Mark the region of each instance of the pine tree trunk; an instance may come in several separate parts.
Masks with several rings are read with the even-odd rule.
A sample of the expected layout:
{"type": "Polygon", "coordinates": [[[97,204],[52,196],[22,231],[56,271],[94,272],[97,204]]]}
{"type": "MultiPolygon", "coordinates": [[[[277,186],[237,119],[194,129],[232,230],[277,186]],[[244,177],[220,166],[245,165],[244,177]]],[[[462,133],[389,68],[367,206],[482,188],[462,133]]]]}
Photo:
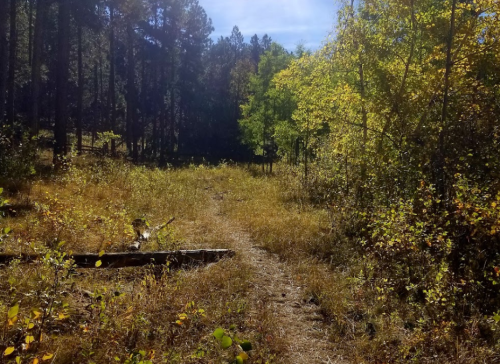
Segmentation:
{"type": "Polygon", "coordinates": [[[99,108],[98,104],[99,100],[99,91],[98,68],[98,63],[97,60],[94,64],[94,92],[93,111],[94,115],[93,115],[92,138],[92,147],[94,147],[94,145],[97,135],[97,128],[99,121],[99,108]]]}
{"type": "Polygon", "coordinates": [[[33,22],[34,4],[35,0],[28,0],[28,64],[31,68],[32,65],[33,45],[33,22]]]}
{"type": "MultiPolygon", "coordinates": [[[[166,149],[167,145],[166,140],[166,106],[165,101],[163,97],[158,98],[160,110],[159,133],[159,141],[160,155],[159,162],[160,166],[164,166],[166,162],[166,149]]],[[[160,77],[160,84],[158,90],[158,95],[163,95],[165,88],[165,82],[166,78],[165,73],[165,67],[162,63],[160,71],[161,76],[160,77]]]]}
{"type": "Polygon", "coordinates": [[[131,25],[127,25],[127,58],[128,62],[127,69],[127,139],[127,144],[131,143],[132,144],[129,148],[129,153],[132,148],[132,156],[134,161],[138,160],[138,133],[136,109],[137,101],[135,82],[135,70],[134,47],[134,31],[131,25]]]}
{"type": "Polygon", "coordinates": [[[82,151],[82,135],[83,113],[83,105],[84,85],[83,62],[82,28],[82,24],[78,24],[77,32],[78,44],[78,89],[77,112],[76,126],[77,142],[77,149],[80,154],[82,151]]]}
{"type": "Polygon", "coordinates": [[[66,155],[67,151],[67,136],[66,132],[68,117],[67,97],[68,89],[69,67],[70,46],[69,42],[70,24],[70,0],[59,0],[58,17],[58,50],[57,61],[56,92],[55,115],[54,138],[55,136],[54,149],[54,163],[58,164],[59,158],[66,155]]]}
{"type": "Polygon", "coordinates": [[[147,120],[146,117],[147,92],[147,85],[148,85],[146,77],[146,62],[145,53],[146,51],[144,45],[142,49],[141,70],[141,103],[140,107],[141,115],[141,124],[140,128],[141,132],[141,141],[142,145],[141,150],[141,159],[144,160],[145,154],[145,128],[147,120]]]}
{"type": "Polygon", "coordinates": [[[9,0],[0,0],[0,125],[2,125],[4,120],[5,114],[5,101],[7,81],[8,57],[8,46],[7,31],[8,9],[9,0]]]}
{"type": "Polygon", "coordinates": [[[17,61],[17,0],[10,0],[10,32],[9,55],[9,68],[7,85],[8,89],[7,104],[7,120],[9,125],[13,125],[15,120],[15,81],[17,61]]]}
{"type": "Polygon", "coordinates": [[[168,128],[168,148],[169,158],[173,158],[175,147],[175,109],[176,105],[175,100],[175,76],[176,78],[175,69],[175,60],[173,51],[172,50],[171,63],[171,68],[170,91],[170,116],[169,118],[170,124],[168,128]]]}
{"type": "MultiPolygon", "coordinates": [[[[152,93],[152,116],[153,114],[152,121],[152,158],[155,159],[157,155],[158,145],[158,136],[157,127],[158,109],[156,100],[157,96],[152,93]]],[[[157,69],[157,62],[153,61],[151,66],[152,68],[152,90],[154,90],[158,93],[157,69]]]]}
{"type": "MultiPolygon", "coordinates": [[[[115,36],[114,11],[114,7],[111,1],[109,5],[110,19],[110,36],[109,40],[110,54],[110,60],[109,83],[109,101],[110,111],[109,115],[110,119],[110,127],[112,132],[116,134],[116,103],[115,80],[115,36]]],[[[116,144],[114,138],[111,142],[111,153],[114,155],[116,152],[116,144]]]]}
{"type": "Polygon", "coordinates": [[[40,103],[39,99],[40,93],[41,71],[41,66],[43,47],[44,31],[48,5],[46,0],[38,0],[37,2],[33,46],[33,55],[31,71],[31,100],[30,129],[32,135],[37,135],[39,130],[39,113],[40,103]]]}

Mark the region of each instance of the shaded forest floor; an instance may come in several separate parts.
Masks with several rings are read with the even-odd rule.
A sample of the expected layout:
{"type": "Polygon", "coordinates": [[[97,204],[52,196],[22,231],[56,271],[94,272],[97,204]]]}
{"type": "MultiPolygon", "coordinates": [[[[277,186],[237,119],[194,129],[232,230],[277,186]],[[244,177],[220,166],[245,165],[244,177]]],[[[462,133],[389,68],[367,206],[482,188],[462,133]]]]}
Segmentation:
{"type": "MultiPolygon", "coordinates": [[[[7,319],[0,322],[0,350],[5,353],[0,362],[32,363],[36,359],[54,363],[239,363],[359,363],[404,362],[425,344],[427,337],[410,328],[395,315],[387,315],[377,297],[357,276],[369,265],[352,246],[340,240],[332,229],[332,213],[310,204],[299,181],[290,174],[263,175],[256,169],[225,165],[214,167],[194,165],[179,169],[160,169],[135,166],[118,161],[80,157],[65,171],[56,173],[46,166],[29,185],[12,185],[3,195],[12,206],[0,222],[0,229],[7,227],[12,230],[1,236],[0,250],[10,253],[40,253],[46,257],[33,265],[14,263],[0,270],[0,313],[7,319]],[[152,226],[159,226],[174,216],[176,222],[157,232],[141,249],[146,251],[209,248],[230,248],[236,251],[236,257],[191,270],[173,271],[149,267],[111,270],[73,270],[61,257],[72,252],[124,252],[135,236],[130,222],[142,217],[152,226]],[[225,345],[213,335],[218,328],[231,340],[231,345],[225,345]],[[253,345],[247,360],[238,344],[248,340],[253,345]]],[[[422,355],[419,363],[450,362],[450,351],[455,363],[468,362],[481,351],[457,343],[457,347],[422,355]]],[[[495,355],[485,346],[483,358],[491,358],[495,355]]]]}

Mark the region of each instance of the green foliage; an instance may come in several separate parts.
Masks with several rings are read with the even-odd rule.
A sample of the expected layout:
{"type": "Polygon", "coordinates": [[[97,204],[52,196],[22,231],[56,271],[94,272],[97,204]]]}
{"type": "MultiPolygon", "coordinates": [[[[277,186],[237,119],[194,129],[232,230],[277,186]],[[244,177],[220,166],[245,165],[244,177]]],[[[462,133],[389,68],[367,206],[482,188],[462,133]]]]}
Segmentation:
{"type": "Polygon", "coordinates": [[[242,350],[234,359],[232,363],[236,364],[245,363],[249,358],[247,352],[252,351],[252,345],[249,341],[243,340],[245,341],[240,340],[237,335],[233,332],[226,335],[225,330],[221,328],[217,328],[213,333],[214,338],[218,341],[220,346],[223,350],[227,350],[234,346],[235,343],[237,347],[242,350]]]}
{"type": "Polygon", "coordinates": [[[268,51],[263,54],[260,60],[258,68],[258,73],[250,77],[249,86],[249,91],[250,95],[247,103],[241,106],[242,112],[242,117],[239,121],[243,142],[252,148],[257,155],[266,155],[273,159],[274,150],[278,147],[286,148],[292,136],[288,135],[286,131],[291,120],[291,114],[294,107],[294,103],[290,95],[281,92],[277,92],[273,79],[274,75],[288,66],[293,57],[281,46],[274,42],[268,51]],[[275,144],[278,140],[280,144],[275,144]]]}
{"type": "Polygon", "coordinates": [[[109,146],[112,141],[121,139],[121,135],[116,134],[112,131],[107,131],[103,132],[99,132],[97,133],[97,137],[96,146],[99,147],[109,146]]]}
{"type": "Polygon", "coordinates": [[[37,139],[31,139],[26,133],[20,140],[9,127],[4,125],[0,127],[0,180],[6,187],[6,184],[15,188],[19,188],[24,183],[35,173],[35,164],[38,158],[37,139]]]}
{"type": "Polygon", "coordinates": [[[67,321],[71,314],[71,309],[66,300],[62,287],[72,282],[73,275],[72,262],[60,249],[65,244],[59,244],[58,248],[41,251],[43,258],[41,264],[36,273],[37,277],[36,284],[26,288],[26,283],[24,279],[18,279],[16,272],[19,262],[12,263],[7,268],[8,272],[9,296],[14,302],[8,309],[4,326],[4,333],[1,344],[7,346],[4,352],[6,357],[16,353],[15,362],[31,360],[38,362],[38,357],[45,361],[51,359],[55,354],[40,350],[40,345],[50,327],[67,321]]]}
{"type": "MultiPolygon", "coordinates": [[[[382,325],[390,325],[387,321],[407,320],[413,331],[409,332],[409,347],[397,354],[391,351],[377,353],[375,361],[386,362],[424,359],[433,350],[448,346],[462,335],[478,346],[481,339],[493,343],[497,339],[495,314],[498,310],[500,263],[498,211],[499,180],[498,105],[499,57],[499,2],[490,0],[466,1],[412,1],[376,0],[342,3],[336,33],[320,51],[294,60],[273,78],[274,89],[284,98],[290,96],[296,104],[291,117],[294,134],[303,141],[305,178],[301,180],[312,201],[330,206],[332,225],[331,241],[313,251],[315,255],[323,259],[331,248],[331,262],[335,261],[337,240],[350,244],[350,249],[364,257],[362,272],[352,278],[353,290],[366,290],[376,297],[373,308],[382,325]],[[479,325],[482,329],[473,331],[474,325],[479,325]]],[[[336,318],[344,313],[334,312],[336,318]]]]}

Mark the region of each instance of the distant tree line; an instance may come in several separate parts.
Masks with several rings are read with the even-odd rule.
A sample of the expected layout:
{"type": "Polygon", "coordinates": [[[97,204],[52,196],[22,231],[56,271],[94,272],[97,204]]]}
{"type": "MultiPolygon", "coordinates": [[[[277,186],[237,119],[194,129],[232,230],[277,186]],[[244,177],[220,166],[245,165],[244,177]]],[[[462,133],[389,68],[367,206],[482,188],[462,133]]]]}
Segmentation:
{"type": "Polygon", "coordinates": [[[54,130],[53,146],[55,159],[67,154],[73,144],[79,152],[88,144],[94,144],[100,135],[108,135],[105,146],[111,155],[124,148],[133,160],[146,159],[158,160],[161,165],[182,155],[197,155],[212,158],[248,158],[252,153],[240,142],[238,120],[241,116],[240,105],[247,100],[250,75],[256,73],[261,55],[271,47],[272,41],[268,34],[260,38],[255,34],[247,44],[238,28],[234,27],[231,35],[213,42],[210,38],[213,28],[211,20],[196,0],[0,0],[0,133],[19,139],[23,132],[35,137],[42,130],[54,130]]]}

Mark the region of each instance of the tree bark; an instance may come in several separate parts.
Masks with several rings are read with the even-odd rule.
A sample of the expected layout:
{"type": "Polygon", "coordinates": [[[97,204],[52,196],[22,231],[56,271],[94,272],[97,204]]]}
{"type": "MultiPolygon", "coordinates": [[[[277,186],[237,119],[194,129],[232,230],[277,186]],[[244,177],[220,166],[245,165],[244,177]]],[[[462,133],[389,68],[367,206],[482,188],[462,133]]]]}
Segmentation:
{"type": "Polygon", "coordinates": [[[48,7],[47,0],[38,0],[37,2],[33,44],[33,54],[31,72],[31,98],[30,129],[31,135],[37,135],[39,130],[39,113],[40,103],[39,98],[40,94],[41,68],[45,22],[48,7]]]}
{"type": "Polygon", "coordinates": [[[67,152],[67,136],[66,132],[68,117],[67,97],[68,89],[69,67],[70,45],[69,41],[70,25],[70,0],[59,0],[58,19],[58,51],[57,60],[58,70],[56,78],[56,91],[55,118],[54,135],[55,139],[54,146],[54,162],[57,163],[59,158],[65,156],[67,152]]]}
{"type": "Polygon", "coordinates": [[[17,62],[17,0],[10,0],[10,32],[9,55],[9,68],[7,86],[8,84],[7,109],[7,120],[9,125],[13,125],[15,120],[15,81],[17,62]]]}
{"type": "Polygon", "coordinates": [[[2,125],[4,121],[5,113],[5,101],[7,81],[8,59],[8,46],[7,31],[8,9],[9,0],[0,0],[0,125],[2,125]]]}
{"type": "Polygon", "coordinates": [[[83,107],[84,85],[83,62],[83,56],[82,33],[83,31],[81,22],[79,23],[77,28],[78,54],[78,68],[77,72],[78,74],[78,89],[77,112],[76,126],[77,142],[77,147],[78,153],[82,153],[82,135],[83,113],[83,107]]]}
{"type": "Polygon", "coordinates": [[[146,76],[146,65],[145,46],[142,47],[141,72],[141,101],[140,103],[141,121],[140,129],[141,133],[141,140],[142,144],[141,153],[141,159],[144,160],[145,154],[145,129],[147,121],[146,114],[147,94],[148,84],[146,76]]]}
{"type": "Polygon", "coordinates": [[[31,68],[32,65],[33,45],[33,20],[34,4],[35,0],[28,0],[28,64],[31,68]]]}
{"type": "Polygon", "coordinates": [[[138,138],[137,115],[136,111],[137,103],[137,97],[135,83],[135,68],[134,45],[134,37],[135,33],[130,23],[127,27],[127,59],[128,63],[127,68],[127,143],[132,152],[133,161],[138,161],[138,138]]]}
{"type": "Polygon", "coordinates": [[[92,147],[94,147],[94,145],[97,135],[97,129],[99,121],[99,90],[98,67],[98,63],[99,62],[95,61],[94,66],[94,92],[93,111],[94,115],[93,115],[92,138],[92,147]]]}
{"type": "Polygon", "coordinates": [[[171,63],[171,68],[170,91],[170,109],[169,107],[170,115],[169,119],[170,123],[168,130],[168,146],[169,158],[173,158],[173,156],[175,149],[175,110],[176,104],[175,91],[175,58],[174,53],[172,50],[171,63]]]}
{"type": "MultiPolygon", "coordinates": [[[[112,132],[116,134],[116,102],[115,79],[115,35],[114,6],[111,0],[109,4],[110,20],[110,33],[109,40],[110,54],[109,89],[109,98],[108,96],[110,111],[109,115],[110,119],[110,127],[112,132]]],[[[111,154],[115,155],[116,151],[116,143],[113,138],[111,141],[111,154]]]]}

